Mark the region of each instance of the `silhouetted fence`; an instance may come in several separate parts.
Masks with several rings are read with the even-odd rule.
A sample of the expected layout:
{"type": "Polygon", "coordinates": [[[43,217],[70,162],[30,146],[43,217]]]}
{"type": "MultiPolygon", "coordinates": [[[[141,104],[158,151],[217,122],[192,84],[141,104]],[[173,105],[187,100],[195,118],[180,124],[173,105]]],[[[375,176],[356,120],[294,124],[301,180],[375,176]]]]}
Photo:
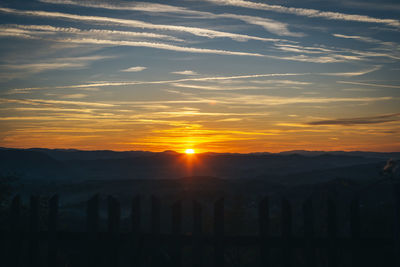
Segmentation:
{"type": "Polygon", "coordinates": [[[281,236],[271,236],[270,225],[269,197],[264,197],[258,205],[258,236],[225,235],[224,210],[224,198],[214,202],[213,235],[203,234],[203,207],[197,200],[192,203],[193,218],[192,233],[182,234],[182,201],[177,201],[171,206],[172,218],[170,234],[163,234],[160,230],[160,200],[156,197],[151,197],[151,218],[150,223],[151,233],[142,233],[141,202],[140,197],[133,197],[130,214],[130,231],[122,233],[120,229],[121,215],[120,203],[113,197],[108,197],[107,232],[99,231],[100,211],[98,194],[87,201],[86,222],[86,232],[64,232],[58,230],[59,216],[58,208],[59,200],[57,195],[48,200],[47,231],[39,231],[40,204],[39,197],[31,196],[29,207],[29,231],[23,231],[21,225],[21,201],[18,195],[11,202],[9,218],[10,225],[9,230],[1,233],[1,239],[7,243],[1,266],[71,266],[62,263],[58,255],[62,242],[79,242],[82,266],[183,266],[182,259],[183,253],[189,253],[191,261],[188,265],[197,267],[204,266],[205,248],[211,247],[213,266],[227,266],[225,252],[228,247],[241,246],[256,248],[259,266],[274,266],[270,257],[272,249],[279,249],[282,257],[281,265],[286,267],[299,265],[294,254],[296,249],[302,251],[302,266],[344,266],[339,264],[339,250],[347,250],[350,255],[347,266],[362,266],[363,249],[387,247],[394,253],[390,264],[385,264],[382,258],[382,266],[400,266],[399,256],[400,186],[395,186],[395,226],[393,238],[366,238],[361,236],[360,206],[358,196],[350,202],[350,237],[338,237],[337,210],[335,201],[327,200],[327,236],[318,238],[315,234],[315,214],[311,199],[306,200],[302,205],[304,233],[301,237],[292,235],[292,206],[288,200],[281,199],[281,236]],[[325,249],[327,253],[326,262],[318,263],[316,249],[325,249]],[[168,246],[168,257],[161,257],[157,249],[162,244],[168,246]],[[128,254],[129,261],[121,260],[121,253],[128,254]],[[121,243],[126,247],[123,251],[121,243]],[[145,259],[144,255],[151,255],[145,259]],[[102,244],[106,244],[105,250],[102,244]]]}

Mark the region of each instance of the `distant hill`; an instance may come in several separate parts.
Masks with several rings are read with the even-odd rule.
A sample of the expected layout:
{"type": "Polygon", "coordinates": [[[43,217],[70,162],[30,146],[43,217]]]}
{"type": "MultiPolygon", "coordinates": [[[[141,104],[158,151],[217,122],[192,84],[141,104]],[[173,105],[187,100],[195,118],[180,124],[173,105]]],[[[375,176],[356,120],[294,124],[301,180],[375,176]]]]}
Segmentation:
{"type": "Polygon", "coordinates": [[[114,151],[85,151],[69,149],[44,149],[40,148],[24,149],[16,149],[0,148],[0,171],[4,173],[11,172],[17,173],[24,179],[38,179],[51,180],[60,179],[71,182],[89,180],[160,179],[173,179],[190,176],[218,177],[224,179],[262,179],[268,182],[286,184],[301,184],[325,182],[334,179],[372,179],[380,176],[380,172],[388,158],[400,158],[400,153],[356,152],[336,151],[332,152],[316,151],[291,151],[279,153],[259,153],[241,154],[211,153],[197,154],[189,160],[188,156],[174,151],[157,152],[135,151],[118,152],[114,151]]]}
{"type": "Polygon", "coordinates": [[[65,173],[67,169],[63,162],[56,160],[50,156],[46,153],[37,151],[24,150],[10,149],[0,149],[0,167],[1,173],[7,174],[12,173],[22,177],[28,177],[49,178],[51,177],[56,178],[61,173],[65,173]]]}

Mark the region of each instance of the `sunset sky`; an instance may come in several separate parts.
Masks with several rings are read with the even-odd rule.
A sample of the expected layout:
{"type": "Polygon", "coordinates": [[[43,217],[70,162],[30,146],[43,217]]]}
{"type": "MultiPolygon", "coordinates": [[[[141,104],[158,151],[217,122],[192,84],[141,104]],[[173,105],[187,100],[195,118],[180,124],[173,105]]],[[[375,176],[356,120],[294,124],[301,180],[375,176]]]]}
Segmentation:
{"type": "Polygon", "coordinates": [[[398,1],[290,0],[260,1],[226,0],[137,2],[123,1],[36,0],[32,1],[0,1],[0,147],[29,148],[27,147],[163,151],[168,150],[184,151],[189,148],[201,152],[276,152],[290,150],[333,150],[400,151],[400,5],[398,1]]]}

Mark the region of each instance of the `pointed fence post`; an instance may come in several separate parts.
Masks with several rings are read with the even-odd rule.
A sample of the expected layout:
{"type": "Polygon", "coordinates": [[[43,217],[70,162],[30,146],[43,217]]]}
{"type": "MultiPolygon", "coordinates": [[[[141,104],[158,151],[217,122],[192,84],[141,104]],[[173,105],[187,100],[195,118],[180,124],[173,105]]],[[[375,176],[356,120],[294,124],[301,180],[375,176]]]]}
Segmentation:
{"type": "Polygon", "coordinates": [[[39,226],[39,212],[40,200],[38,196],[31,196],[30,201],[30,213],[29,232],[30,236],[29,237],[29,256],[28,261],[29,261],[28,265],[31,267],[38,267],[40,266],[39,261],[39,240],[38,236],[39,226]]]}
{"type": "Polygon", "coordinates": [[[160,201],[158,197],[152,195],[151,200],[151,228],[152,236],[154,239],[151,245],[150,244],[151,251],[149,256],[151,257],[150,260],[150,266],[152,266],[156,267],[161,266],[161,254],[162,256],[161,250],[160,229],[160,201]]]}
{"type": "Polygon", "coordinates": [[[98,241],[99,219],[99,197],[97,194],[87,201],[87,226],[88,242],[87,246],[88,266],[91,267],[95,267],[99,266],[99,261],[100,263],[98,251],[99,247],[98,241]]]}
{"type": "Polygon", "coordinates": [[[141,200],[140,196],[136,196],[132,199],[131,214],[131,243],[132,249],[131,256],[132,254],[131,261],[131,265],[132,267],[137,266],[141,266],[142,264],[142,252],[141,227],[141,200]]]}
{"type": "Polygon", "coordinates": [[[180,267],[182,266],[182,246],[181,242],[182,224],[182,202],[179,200],[172,205],[172,234],[175,241],[174,243],[172,257],[172,262],[173,266],[180,267]]]}
{"type": "Polygon", "coordinates": [[[262,198],[258,206],[259,231],[260,243],[260,266],[262,267],[266,267],[270,265],[269,258],[270,251],[269,250],[269,228],[270,224],[269,209],[269,199],[266,195],[266,197],[262,198]]]}
{"type": "Polygon", "coordinates": [[[306,266],[311,267],[315,267],[316,265],[315,251],[314,240],[315,235],[314,228],[314,212],[313,207],[312,200],[313,199],[309,198],[303,204],[304,227],[304,236],[305,242],[304,246],[305,254],[305,262],[306,266]]]}
{"type": "Polygon", "coordinates": [[[57,266],[57,256],[58,246],[57,237],[58,215],[58,210],[59,200],[58,195],[54,195],[49,201],[49,205],[48,226],[48,267],[53,267],[57,266]]]}
{"type": "Polygon", "coordinates": [[[360,208],[359,197],[355,196],[350,205],[350,223],[352,242],[352,266],[357,267],[355,266],[360,266],[361,262],[360,261],[360,249],[361,251],[360,244],[361,246],[360,237],[360,229],[361,231],[360,222],[360,208]]]}
{"type": "Polygon", "coordinates": [[[293,260],[292,243],[292,213],[291,206],[288,200],[284,198],[282,200],[282,230],[283,252],[283,266],[286,267],[291,267],[292,265],[293,260]]]}
{"type": "Polygon", "coordinates": [[[7,257],[8,259],[9,266],[20,266],[21,261],[20,258],[20,254],[22,242],[21,230],[21,199],[19,195],[18,195],[13,198],[9,211],[10,213],[10,219],[9,223],[10,235],[8,241],[10,245],[7,257]]]}
{"type": "Polygon", "coordinates": [[[332,199],[328,199],[327,204],[327,208],[328,214],[327,218],[328,232],[328,238],[329,242],[328,249],[328,266],[330,267],[334,267],[338,266],[338,257],[337,236],[337,222],[336,207],[335,203],[332,199]]]}
{"type": "Polygon", "coordinates": [[[202,239],[202,229],[203,225],[202,218],[202,207],[200,203],[194,199],[193,204],[193,238],[192,259],[192,266],[195,267],[199,267],[203,266],[203,247],[201,237],[202,239]]]}
{"type": "Polygon", "coordinates": [[[120,209],[120,205],[116,198],[109,196],[107,200],[108,204],[108,245],[107,243],[109,253],[108,262],[109,262],[108,266],[113,266],[118,267],[119,263],[118,261],[119,239],[120,217],[121,212],[120,209]]]}
{"type": "Polygon", "coordinates": [[[222,198],[218,200],[217,200],[214,205],[214,243],[214,266],[223,267],[224,265],[224,199],[222,198]]]}

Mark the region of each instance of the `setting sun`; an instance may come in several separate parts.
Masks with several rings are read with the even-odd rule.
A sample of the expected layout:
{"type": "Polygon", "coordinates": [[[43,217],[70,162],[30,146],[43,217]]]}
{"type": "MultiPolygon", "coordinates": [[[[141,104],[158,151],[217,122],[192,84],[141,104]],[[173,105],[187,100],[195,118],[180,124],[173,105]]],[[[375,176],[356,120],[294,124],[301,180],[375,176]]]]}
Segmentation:
{"type": "Polygon", "coordinates": [[[186,149],[185,152],[187,154],[195,154],[195,150],[193,149],[186,149]]]}

